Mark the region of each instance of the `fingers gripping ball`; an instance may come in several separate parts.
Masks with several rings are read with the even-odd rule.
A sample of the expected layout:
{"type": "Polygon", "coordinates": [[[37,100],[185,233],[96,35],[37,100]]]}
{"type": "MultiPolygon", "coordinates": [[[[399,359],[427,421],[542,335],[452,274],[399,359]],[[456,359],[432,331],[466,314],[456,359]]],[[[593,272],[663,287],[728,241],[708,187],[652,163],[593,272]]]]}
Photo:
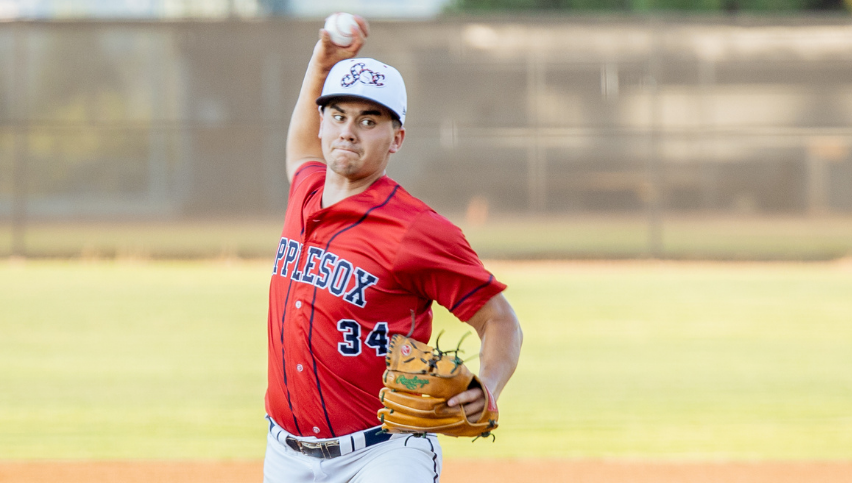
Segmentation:
{"type": "Polygon", "coordinates": [[[458,349],[445,352],[404,336],[397,334],[391,340],[386,360],[387,368],[384,374],[384,386],[379,395],[384,407],[377,413],[384,430],[395,433],[420,433],[431,432],[454,436],[478,437],[490,435],[491,431],[497,428],[498,412],[493,396],[477,377],[471,373],[458,356],[458,349]],[[486,398],[486,407],[476,421],[469,420],[462,404],[451,408],[447,404],[447,400],[463,391],[477,387],[481,387],[486,398]]]}
{"type": "Polygon", "coordinates": [[[359,29],[360,27],[352,14],[339,12],[333,14],[326,18],[324,28],[329,34],[331,41],[335,44],[341,47],[347,47],[352,44],[354,40],[352,33],[352,27],[359,29]]]}

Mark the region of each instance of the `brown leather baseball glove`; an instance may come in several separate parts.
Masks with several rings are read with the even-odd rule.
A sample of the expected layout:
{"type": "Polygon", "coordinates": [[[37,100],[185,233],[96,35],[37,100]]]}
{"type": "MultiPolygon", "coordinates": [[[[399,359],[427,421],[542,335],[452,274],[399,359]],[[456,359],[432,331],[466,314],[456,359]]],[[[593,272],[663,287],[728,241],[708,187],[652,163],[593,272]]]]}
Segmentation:
{"type": "Polygon", "coordinates": [[[384,374],[384,387],[378,395],[384,406],[378,413],[383,430],[395,433],[440,433],[456,437],[461,436],[478,437],[491,435],[491,431],[497,428],[498,410],[492,395],[479,378],[471,373],[458,356],[458,349],[445,352],[396,333],[391,340],[386,360],[387,368],[384,374]],[[473,387],[481,387],[486,396],[486,407],[477,421],[469,421],[462,406],[449,407],[446,403],[451,397],[473,387]]]}

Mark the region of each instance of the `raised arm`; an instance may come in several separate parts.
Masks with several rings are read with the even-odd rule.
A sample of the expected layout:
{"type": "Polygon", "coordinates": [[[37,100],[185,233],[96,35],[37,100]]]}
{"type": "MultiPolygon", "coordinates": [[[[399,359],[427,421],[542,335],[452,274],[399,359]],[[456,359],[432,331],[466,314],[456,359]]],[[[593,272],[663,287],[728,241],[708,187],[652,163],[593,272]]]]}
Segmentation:
{"type": "MultiPolygon", "coordinates": [[[[511,306],[502,294],[498,294],[477,311],[467,323],[475,328],[481,340],[479,377],[497,399],[515,370],[519,360],[523,336],[519,322],[511,306]]],[[[448,405],[464,404],[466,413],[471,420],[476,420],[486,405],[482,390],[475,388],[464,392],[450,399],[448,405]]]]}
{"type": "Polygon", "coordinates": [[[286,165],[288,181],[292,182],[294,174],[303,163],[312,160],[324,161],[321,144],[318,136],[320,124],[320,119],[315,101],[321,94],[323,85],[330,70],[337,62],[356,56],[369,33],[368,23],[362,18],[355,16],[361,30],[353,28],[353,43],[347,47],[340,47],[333,43],[325,29],[320,29],[320,38],[315,47],[291,118],[287,136],[286,165]]]}

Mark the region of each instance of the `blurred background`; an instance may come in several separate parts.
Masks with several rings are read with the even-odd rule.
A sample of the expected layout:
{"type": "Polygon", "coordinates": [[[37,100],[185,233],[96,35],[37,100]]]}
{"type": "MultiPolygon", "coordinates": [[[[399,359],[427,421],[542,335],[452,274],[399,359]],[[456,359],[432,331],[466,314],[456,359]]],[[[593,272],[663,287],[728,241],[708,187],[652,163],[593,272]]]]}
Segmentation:
{"type": "Polygon", "coordinates": [[[409,96],[408,134],[403,150],[392,158],[388,173],[417,196],[464,227],[474,247],[486,258],[640,258],[825,260],[852,256],[852,7],[842,0],[359,0],[0,0],[0,256],[130,258],[272,257],[283,218],[288,189],[283,160],[289,116],[323,17],[343,9],[369,18],[373,32],[362,53],[395,65],[405,75],[409,96]]]}
{"type": "MultiPolygon", "coordinates": [[[[852,5],[836,0],[0,0],[0,481],[73,481],[45,460],[245,460],[247,471],[259,475],[264,445],[263,393],[266,383],[267,287],[288,198],[283,154],[290,115],[322,20],[334,10],[358,13],[369,19],[372,33],[362,53],[396,66],[406,78],[409,97],[406,144],[391,159],[388,174],[461,227],[490,270],[502,281],[525,329],[524,356],[501,401],[501,428],[495,444],[443,439],[448,458],[489,458],[490,481],[849,481],[852,437],[852,157],[852,5]],[[571,458],[539,468],[563,472],[590,457],[617,466],[626,461],[710,461],[712,468],[681,479],[642,479],[643,470],[624,478],[530,477],[516,458],[571,458]],[[840,460],[835,480],[804,467],[777,470],[766,478],[713,477],[721,461],[768,462],[840,460]],[[7,476],[15,457],[55,472],[41,479],[7,476]]],[[[459,341],[467,327],[437,305],[433,335],[459,341]]],[[[144,470],[123,471],[141,481],[198,481],[199,474],[190,464],[187,477],[146,476],[144,470]]],[[[114,473],[81,481],[116,481],[114,473]]],[[[255,476],[217,481],[257,481],[255,476]]]]}

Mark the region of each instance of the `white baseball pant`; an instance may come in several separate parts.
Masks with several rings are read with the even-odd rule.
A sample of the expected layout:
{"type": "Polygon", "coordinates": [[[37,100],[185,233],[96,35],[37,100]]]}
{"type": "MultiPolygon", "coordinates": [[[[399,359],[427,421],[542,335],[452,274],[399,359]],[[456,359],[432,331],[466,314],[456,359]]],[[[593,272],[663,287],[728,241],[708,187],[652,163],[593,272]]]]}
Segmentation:
{"type": "Polygon", "coordinates": [[[264,483],[438,483],[442,465],[442,452],[436,436],[432,434],[422,437],[399,434],[392,435],[389,440],[365,446],[363,431],[333,439],[318,439],[314,437],[299,437],[290,434],[273,421],[267,417],[270,422],[264,464],[264,483]],[[293,440],[305,443],[339,442],[343,454],[331,458],[311,456],[292,448],[293,440]],[[291,439],[287,445],[287,438],[291,439]]]}

